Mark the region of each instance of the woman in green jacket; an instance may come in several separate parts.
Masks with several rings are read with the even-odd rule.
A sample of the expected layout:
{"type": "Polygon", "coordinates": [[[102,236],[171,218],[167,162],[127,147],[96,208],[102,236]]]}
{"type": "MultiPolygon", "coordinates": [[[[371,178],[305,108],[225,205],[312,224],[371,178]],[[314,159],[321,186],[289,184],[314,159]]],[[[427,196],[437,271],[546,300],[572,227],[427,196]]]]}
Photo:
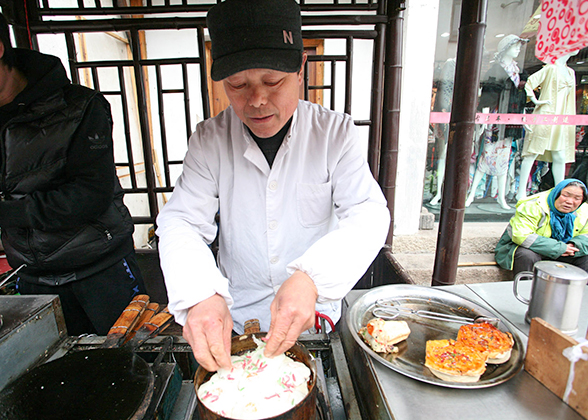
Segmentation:
{"type": "Polygon", "coordinates": [[[498,264],[503,268],[512,270],[514,275],[522,271],[532,271],[535,263],[542,260],[555,260],[572,264],[588,271],[588,206],[586,202],[588,194],[585,184],[576,179],[570,178],[564,180],[551,189],[522,199],[517,203],[516,212],[499,241],[495,249],[495,257],[498,264]]]}

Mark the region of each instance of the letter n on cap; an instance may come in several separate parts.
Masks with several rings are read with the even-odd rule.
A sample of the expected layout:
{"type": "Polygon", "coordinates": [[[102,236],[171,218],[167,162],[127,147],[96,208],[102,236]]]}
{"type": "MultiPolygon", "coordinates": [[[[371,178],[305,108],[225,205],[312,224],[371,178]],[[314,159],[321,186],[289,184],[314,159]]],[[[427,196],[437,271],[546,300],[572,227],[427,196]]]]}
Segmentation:
{"type": "Polygon", "coordinates": [[[283,35],[284,43],[294,44],[292,32],[290,31],[283,30],[283,35]]]}

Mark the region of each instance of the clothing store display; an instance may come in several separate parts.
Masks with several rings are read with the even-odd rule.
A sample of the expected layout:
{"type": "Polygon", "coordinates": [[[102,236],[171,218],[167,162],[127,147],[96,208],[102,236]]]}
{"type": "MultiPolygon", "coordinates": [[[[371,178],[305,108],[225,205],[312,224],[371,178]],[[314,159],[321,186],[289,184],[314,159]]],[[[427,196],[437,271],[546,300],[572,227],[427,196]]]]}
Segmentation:
{"type": "MultiPolygon", "coordinates": [[[[551,101],[535,108],[534,114],[549,115],[576,115],[575,74],[574,70],[566,66],[567,76],[562,75],[557,64],[545,65],[541,70],[529,76],[525,89],[529,97],[534,96],[533,91],[540,87],[541,91],[538,101],[551,101]]],[[[565,162],[575,162],[575,125],[534,125],[531,130],[525,137],[523,156],[534,154],[539,155],[534,159],[548,162],[552,161],[551,151],[564,151],[565,162]]]]}
{"type": "MultiPolygon", "coordinates": [[[[493,65],[484,77],[482,84],[482,91],[478,107],[480,111],[487,108],[489,113],[523,113],[526,101],[526,93],[524,88],[527,77],[525,73],[521,74],[516,62],[513,60],[506,63],[502,61],[493,65]]],[[[523,134],[523,128],[519,125],[512,125],[498,124],[486,128],[481,140],[483,141],[477,167],[482,172],[491,175],[501,175],[507,173],[511,147],[513,139],[521,138],[523,134]]]]}
{"type": "MultiPolygon", "coordinates": [[[[526,100],[526,95],[524,89],[527,75],[521,73],[517,63],[514,59],[520,54],[521,45],[529,41],[512,34],[505,37],[499,42],[494,64],[485,75],[481,83],[482,90],[478,107],[478,111],[489,113],[509,114],[514,113],[523,113],[526,100]]],[[[506,201],[507,179],[509,171],[509,166],[512,162],[511,155],[512,144],[522,137],[522,127],[514,125],[492,124],[483,126],[483,132],[479,139],[480,145],[474,175],[469,194],[466,200],[466,207],[470,205],[475,198],[477,188],[484,175],[497,176],[497,202],[502,209],[507,210],[511,208],[506,201]]]]}

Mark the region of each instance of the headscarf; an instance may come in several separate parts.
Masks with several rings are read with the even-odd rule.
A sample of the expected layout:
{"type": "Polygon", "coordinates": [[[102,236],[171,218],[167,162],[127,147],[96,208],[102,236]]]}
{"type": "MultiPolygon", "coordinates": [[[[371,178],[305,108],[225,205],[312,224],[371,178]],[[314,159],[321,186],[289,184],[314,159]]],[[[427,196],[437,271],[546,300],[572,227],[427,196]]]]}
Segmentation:
{"type": "Polygon", "coordinates": [[[549,193],[547,200],[550,210],[550,224],[552,232],[551,237],[554,239],[567,243],[573,236],[573,230],[576,213],[575,211],[568,213],[563,213],[557,210],[555,206],[555,201],[560,195],[562,190],[572,182],[577,182],[581,184],[583,191],[583,196],[586,197],[587,191],[585,184],[578,180],[573,178],[568,178],[557,184],[549,193]]]}

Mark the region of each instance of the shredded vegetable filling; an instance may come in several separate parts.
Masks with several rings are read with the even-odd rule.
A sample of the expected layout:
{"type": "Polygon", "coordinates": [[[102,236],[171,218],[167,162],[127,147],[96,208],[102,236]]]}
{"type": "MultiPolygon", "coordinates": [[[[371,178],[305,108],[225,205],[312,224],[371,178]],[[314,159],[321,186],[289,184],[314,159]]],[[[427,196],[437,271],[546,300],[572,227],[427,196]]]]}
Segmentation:
{"type": "Polygon", "coordinates": [[[310,369],[305,365],[290,358],[283,354],[270,359],[262,355],[266,344],[253,337],[258,346],[255,350],[239,356],[231,356],[232,368],[228,370],[220,370],[198,388],[198,396],[201,402],[210,410],[222,416],[237,419],[260,419],[277,416],[289,410],[305,398],[308,393],[308,388],[307,384],[311,374],[310,369]]]}

